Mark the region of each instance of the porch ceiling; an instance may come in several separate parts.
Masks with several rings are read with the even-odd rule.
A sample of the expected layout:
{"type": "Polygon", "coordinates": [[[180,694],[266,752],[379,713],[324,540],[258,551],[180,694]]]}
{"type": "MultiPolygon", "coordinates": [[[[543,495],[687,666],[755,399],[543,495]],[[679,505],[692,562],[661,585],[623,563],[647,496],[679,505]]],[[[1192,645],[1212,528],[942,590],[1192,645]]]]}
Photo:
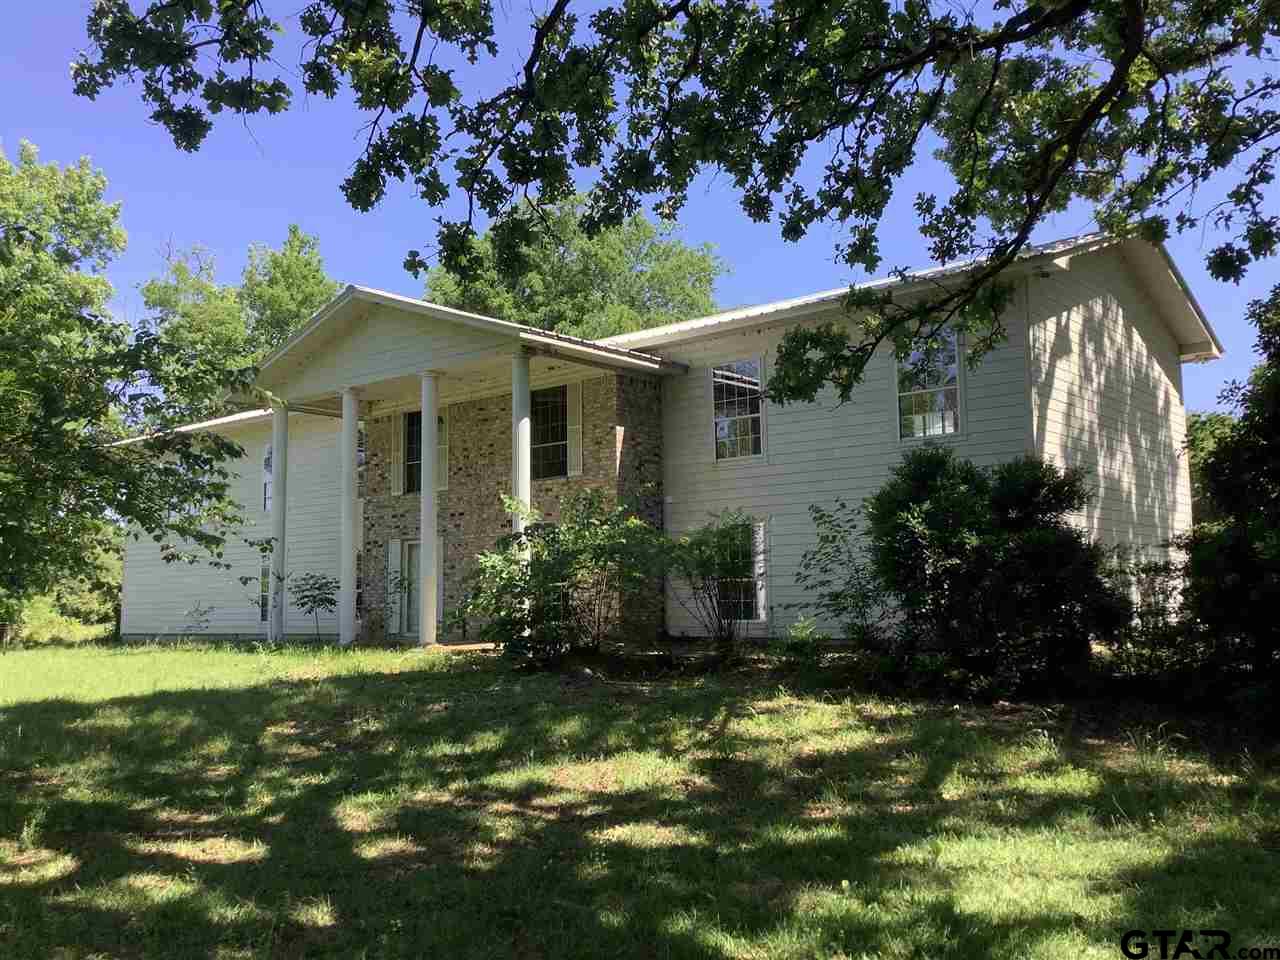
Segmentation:
{"type": "Polygon", "coordinates": [[[414,395],[419,374],[429,369],[443,375],[440,380],[442,402],[500,391],[510,384],[510,356],[520,352],[532,355],[531,373],[535,380],[598,369],[665,375],[685,372],[685,366],[638,350],[606,345],[481,316],[367,288],[349,286],[298,333],[263,361],[256,384],[292,404],[337,410],[336,394],[348,387],[358,387],[375,403],[414,395]]]}

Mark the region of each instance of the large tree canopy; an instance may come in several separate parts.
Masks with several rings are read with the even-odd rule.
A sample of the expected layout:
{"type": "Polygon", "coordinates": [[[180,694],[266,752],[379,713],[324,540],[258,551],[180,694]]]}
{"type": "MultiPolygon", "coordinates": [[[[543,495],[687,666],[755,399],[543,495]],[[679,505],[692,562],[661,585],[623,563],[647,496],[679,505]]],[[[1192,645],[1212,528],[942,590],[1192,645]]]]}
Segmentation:
{"type": "Polygon", "coordinates": [[[318,238],[303,232],[297,224],[290,224],[282,247],[276,250],[263,243],[250,245],[247,263],[242,275],[239,298],[246,315],[247,333],[256,361],[278,347],[317,310],[337,294],[340,285],[327,275],[319,250],[318,238]]]}
{"type": "Polygon", "coordinates": [[[193,416],[183,397],[215,395],[246,386],[246,371],[228,370],[198,349],[112,319],[104,310],[112,289],[100,272],[126,244],[117,205],[104,202],[105,178],[85,160],[68,167],[39,163],[35,147],[23,142],[16,165],[0,153],[0,621],[13,602],[73,577],[95,573],[95,545],[111,538],[104,521],[133,524],[134,531],[152,536],[168,558],[220,557],[225,530],[238,520],[223,462],[240,448],[215,435],[172,432],[193,416]],[[154,435],[142,442],[119,447],[115,442],[145,429],[154,435]]]}
{"type": "Polygon", "coordinates": [[[292,224],[279,250],[258,242],[250,246],[240,286],[220,284],[216,278],[216,262],[211,252],[199,245],[167,253],[164,273],[142,284],[140,290],[151,321],[162,338],[184,348],[196,349],[230,367],[255,363],[280,344],[338,292],[339,284],[326,275],[317,240],[292,224]]]}
{"type": "Polygon", "coordinates": [[[434,302],[576,336],[600,338],[708,314],[715,310],[714,283],[726,267],[709,245],[692,247],[671,236],[675,226],[668,222],[655,225],[640,213],[590,236],[581,229],[582,197],[573,197],[545,212],[548,230],[512,249],[499,249],[496,238],[486,233],[475,242],[467,258],[467,272],[461,275],[438,266],[427,273],[426,298],[434,302]]]}
{"type": "Polygon", "coordinates": [[[1265,298],[1250,302],[1245,315],[1258,333],[1257,350],[1261,360],[1245,383],[1232,383],[1220,397],[1233,408],[1234,417],[1219,418],[1208,428],[1201,422],[1190,436],[1194,478],[1200,481],[1201,500],[1210,506],[1182,545],[1189,549],[1189,606],[1210,632],[1214,646],[1238,646],[1237,657],[1252,664],[1256,682],[1274,682],[1280,675],[1280,623],[1274,613],[1280,601],[1280,284],[1265,298]]]}
{"type": "Polygon", "coordinates": [[[1264,198],[1280,155],[1280,77],[1273,65],[1280,5],[1272,0],[1064,0],[1024,4],[998,0],[974,7],[935,0],[803,0],[765,5],[752,0],[615,0],[581,15],[568,0],[551,0],[531,29],[514,78],[494,88],[493,74],[505,75],[489,0],[314,0],[286,27],[293,6],[256,0],[99,0],[87,19],[92,46],[74,64],[74,87],[89,97],[122,80],[140,80],[142,95],[182,149],[197,149],[218,115],[284,111],[299,91],[331,97],[347,86],[371,122],[343,192],[359,210],[378,203],[391,180],[411,181],[426,204],[441,206],[455,184],[467,197],[465,217],[440,222],[434,252],[450,271],[465,275],[478,216],[488,217],[500,246],[516,247],[543,227],[518,204],[523,197],[554,205],[587,181],[591,187],[583,221],[588,230],[622,223],[647,201],[664,217],[675,217],[699,173],[715,171],[736,186],[744,213],[756,220],[777,219],[784,237],[796,239],[821,220],[843,225],[837,256],[851,267],[875,270],[881,262],[877,231],[898,180],[922,150],[934,150],[950,169],[953,183],[913,198],[922,233],[934,261],[977,257],[980,267],[920,303],[889,303],[889,294],[856,298],[870,313],[865,341],[834,330],[793,334],[772,387],[780,400],[809,397],[826,381],[847,393],[876,343],[891,338],[900,351],[950,321],[968,330],[977,355],[1003,337],[998,315],[1008,291],[997,281],[1045,216],[1079,199],[1093,204],[1104,229],[1160,239],[1172,232],[1212,227],[1221,237],[1206,256],[1211,273],[1229,281],[1276,250],[1280,222],[1264,198]],[[273,60],[277,40],[296,21],[303,60],[299,74],[273,60]]]}

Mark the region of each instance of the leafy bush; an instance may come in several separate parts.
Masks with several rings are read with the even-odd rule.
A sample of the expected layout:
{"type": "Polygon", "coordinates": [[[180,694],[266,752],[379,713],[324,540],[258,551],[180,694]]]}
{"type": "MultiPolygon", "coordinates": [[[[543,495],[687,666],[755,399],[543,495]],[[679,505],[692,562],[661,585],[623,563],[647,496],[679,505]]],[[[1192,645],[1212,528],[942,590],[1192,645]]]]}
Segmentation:
{"type": "Polygon", "coordinates": [[[1220,522],[1199,525],[1178,543],[1187,553],[1184,601],[1187,616],[1207,633],[1205,660],[1220,673],[1248,672],[1255,682],[1275,683],[1280,677],[1280,624],[1274,612],[1280,608],[1280,530],[1268,528],[1264,520],[1257,517],[1239,517],[1220,522]]]}
{"type": "Polygon", "coordinates": [[[1147,678],[1184,676],[1206,666],[1209,652],[1205,633],[1187,614],[1184,606],[1186,562],[1164,556],[1151,556],[1132,548],[1119,548],[1111,562],[1111,579],[1133,600],[1132,617],[1129,623],[1115,633],[1110,642],[1115,672],[1122,676],[1147,678]]]}
{"type": "Polygon", "coordinates": [[[722,656],[729,656],[736,652],[744,619],[740,617],[745,591],[755,598],[755,565],[752,540],[755,528],[754,519],[740,511],[730,510],[714,516],[706,523],[674,541],[671,550],[671,572],[678,588],[673,591],[678,601],[715,643],[722,656]]]}
{"type": "Polygon", "coordinates": [[[1255,688],[1256,698],[1272,703],[1280,680],[1280,618],[1274,614],[1280,604],[1280,284],[1265,298],[1250,302],[1246,317],[1257,330],[1257,349],[1261,359],[1246,383],[1232,383],[1219,398],[1233,410],[1234,418],[1220,418],[1207,425],[1200,424],[1189,439],[1191,458],[1204,508],[1197,519],[1209,518],[1178,543],[1187,553],[1185,600],[1188,617],[1205,631],[1210,646],[1206,656],[1215,671],[1255,688]]]}
{"type": "Polygon", "coordinates": [[[318,573],[309,572],[291,574],[288,579],[293,602],[303,613],[314,617],[316,638],[319,638],[319,617],[321,612],[331,613],[337,608],[337,595],[340,588],[340,582],[338,578],[318,573]]]}
{"type": "Polygon", "coordinates": [[[36,645],[50,643],[74,644],[105,641],[113,634],[114,623],[87,623],[63,613],[53,594],[45,594],[32,597],[23,605],[11,632],[11,638],[25,645],[36,645]]]}
{"type": "Polygon", "coordinates": [[[816,529],[816,545],[803,554],[794,581],[812,596],[804,603],[787,605],[789,609],[807,610],[824,620],[839,624],[844,637],[860,647],[876,647],[882,644],[885,631],[892,618],[892,607],[884,585],[869,558],[861,510],[839,498],[830,511],[814,504],[808,508],[816,529]]]}
{"type": "MultiPolygon", "coordinates": [[[[477,625],[480,638],[496,644],[509,656],[549,664],[576,650],[597,648],[603,640],[623,637],[625,619],[659,588],[664,568],[663,534],[638,517],[632,507],[609,505],[600,491],[583,491],[562,500],[560,521],[546,524],[529,515],[524,531],[502,538],[495,549],[480,555],[470,578],[468,592],[455,615],[477,625]]],[[[509,512],[519,508],[509,500],[509,512]]]]}
{"type": "Polygon", "coordinates": [[[900,658],[933,652],[943,657],[952,672],[975,692],[1007,692],[1037,681],[1054,682],[1077,675],[1089,660],[1091,642],[1121,627],[1129,618],[1126,597],[1106,576],[1105,552],[1066,519],[1086,504],[1090,495],[1081,471],[1057,467],[1034,458],[1024,458],[985,469],[956,457],[949,448],[926,446],[908,453],[882,488],[866,503],[872,562],[904,617],[894,645],[900,658]]]}
{"type": "Polygon", "coordinates": [[[810,616],[804,616],[793,622],[789,627],[786,635],[779,645],[780,651],[785,658],[798,666],[820,666],[830,639],[820,631],[816,618],[810,616]]]}

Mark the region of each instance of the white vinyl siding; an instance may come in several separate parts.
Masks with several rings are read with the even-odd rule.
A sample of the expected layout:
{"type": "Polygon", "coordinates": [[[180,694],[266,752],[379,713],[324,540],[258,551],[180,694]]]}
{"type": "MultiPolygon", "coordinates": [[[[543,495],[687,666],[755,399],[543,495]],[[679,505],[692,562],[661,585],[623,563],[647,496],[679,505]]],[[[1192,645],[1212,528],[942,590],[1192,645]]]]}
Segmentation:
{"type": "Polygon", "coordinates": [[[371,307],[366,315],[353,321],[320,349],[315,349],[303,366],[266,384],[280,396],[291,399],[329,395],[344,384],[361,385],[401,377],[418,378],[424,370],[498,355],[512,346],[509,336],[385,307],[371,307]]]}
{"type": "Polygon", "coordinates": [[[1155,548],[1190,526],[1190,480],[1184,448],[1186,426],[1178,346],[1119,254],[1097,253],[1073,259],[1070,270],[1028,280],[1028,313],[1031,329],[1029,381],[1035,452],[1055,462],[1085,467],[1097,489],[1097,497],[1078,518],[1092,534],[1108,544],[1131,543],[1155,548]]]}
{"type": "MultiPolygon", "coordinates": [[[[765,439],[761,455],[737,461],[717,461],[708,436],[713,407],[711,367],[735,359],[761,357],[766,382],[784,327],[778,324],[649,349],[691,366],[688,375],[663,379],[665,524],[672,534],[688,531],[722,510],[737,509],[768,523],[763,532],[768,561],[760,576],[766,592],[761,604],[763,619],[746,631],[753,637],[780,631],[799,614],[784,607],[805,598],[793,582],[801,556],[814,542],[815,532],[807,508],[814,502],[830,507],[838,497],[857,503],[877,489],[905,451],[898,436],[896,363],[888,347],[876,353],[849,403],[841,405],[833,391],[823,390],[815,403],[778,406],[765,401],[761,409],[765,439]]],[[[1020,304],[1008,311],[1009,338],[965,378],[964,420],[961,432],[936,439],[981,464],[991,464],[1026,453],[1029,447],[1025,331],[1020,304]]],[[[675,635],[694,635],[698,629],[681,605],[669,595],[667,606],[668,627],[675,635]]]]}
{"type": "MultiPolygon", "coordinates": [[[[122,594],[122,631],[127,634],[172,634],[182,632],[187,623],[187,613],[196,603],[211,610],[207,633],[261,635],[260,604],[261,553],[257,546],[244,540],[265,540],[271,536],[271,514],[247,508],[248,527],[227,539],[224,559],[232,569],[220,570],[206,564],[165,564],[157,544],[147,537],[126,542],[122,594]]],[[[290,418],[286,573],[315,572],[338,576],[338,552],[339,483],[335,456],[340,420],[295,413],[290,418]]],[[[239,443],[248,455],[229,466],[237,475],[233,481],[233,496],[245,508],[260,504],[263,496],[261,455],[271,434],[270,417],[225,429],[225,435],[239,443]]],[[[286,630],[294,634],[313,631],[315,623],[295,608],[286,586],[286,630]]],[[[337,633],[336,615],[320,615],[321,633],[337,633]]]]}

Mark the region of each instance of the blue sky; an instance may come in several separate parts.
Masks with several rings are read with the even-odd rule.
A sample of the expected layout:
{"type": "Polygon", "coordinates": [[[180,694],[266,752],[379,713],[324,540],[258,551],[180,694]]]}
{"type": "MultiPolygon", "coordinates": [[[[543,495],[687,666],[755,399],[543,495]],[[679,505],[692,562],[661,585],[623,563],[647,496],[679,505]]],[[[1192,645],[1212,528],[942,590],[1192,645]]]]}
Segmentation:
{"type": "MultiPolygon", "coordinates": [[[[129,250],[108,270],[117,292],[115,309],[134,319],[141,313],[137,285],[160,271],[165,246],[201,243],[215,252],[222,281],[237,280],[250,242],[280,244],[291,221],[318,236],[329,273],[344,282],[356,282],[416,296],[423,286],[400,265],[407,249],[430,247],[437,215],[404,189],[393,189],[380,207],[365,215],[350,209],[338,188],[359,148],[362,114],[341,98],[332,102],[300,95],[287,115],[247,120],[223,117],[198,153],[179,153],[164,130],[151,124],[135,87],[120,87],[91,102],[72,94],[68,63],[85,43],[84,23],[89,1],[15,5],[6,12],[6,37],[0,52],[0,148],[12,158],[22,138],[39,145],[42,160],[69,163],[87,154],[109,177],[109,198],[123,202],[122,221],[129,234],[129,250]]],[[[864,279],[833,263],[836,227],[817,227],[800,243],[783,242],[775,224],[754,224],[741,213],[736,192],[723,178],[707,177],[696,187],[680,219],[686,241],[714,243],[732,269],[717,288],[717,301],[726,306],[780,299],[864,279]]],[[[1252,331],[1243,320],[1244,304],[1268,291],[1275,267],[1264,263],[1239,286],[1217,283],[1203,270],[1203,255],[1220,240],[1198,233],[1175,238],[1168,246],[1227,347],[1226,359],[1183,368],[1188,408],[1212,408],[1223,382],[1246,375],[1254,360],[1252,331]]],[[[881,236],[886,268],[926,264],[909,202],[918,191],[935,188],[941,171],[926,159],[901,184],[881,236]]],[[[501,83],[527,54],[529,40],[523,22],[511,22],[498,35],[504,50],[497,64],[482,64],[482,78],[501,83]]],[[[1035,239],[1046,240],[1093,230],[1088,209],[1081,208],[1045,223],[1035,239]]],[[[295,65],[297,54],[282,49],[281,62],[295,65]]]]}

